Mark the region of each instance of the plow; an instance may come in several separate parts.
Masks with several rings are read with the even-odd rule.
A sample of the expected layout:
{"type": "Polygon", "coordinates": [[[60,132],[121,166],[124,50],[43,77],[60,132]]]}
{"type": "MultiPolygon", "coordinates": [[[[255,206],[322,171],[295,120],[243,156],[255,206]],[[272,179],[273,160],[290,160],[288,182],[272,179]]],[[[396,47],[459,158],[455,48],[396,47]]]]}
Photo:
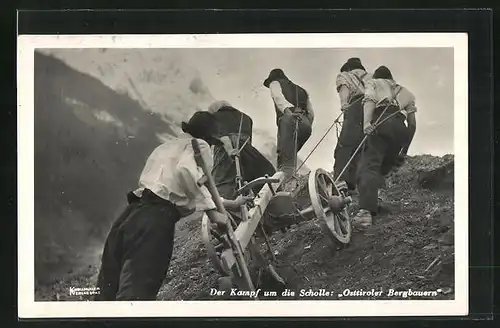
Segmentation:
{"type": "Polygon", "coordinates": [[[195,139],[193,139],[193,146],[197,163],[203,169],[205,177],[204,182],[211,194],[217,207],[216,211],[225,216],[227,220],[227,229],[221,230],[215,223],[215,210],[203,212],[201,228],[201,235],[209,258],[220,276],[218,282],[220,291],[236,287],[253,293],[260,282],[262,272],[266,271],[274,281],[285,287],[287,282],[277,273],[273,263],[277,261],[268,237],[268,233],[264,227],[264,220],[272,216],[278,221],[290,216],[300,218],[305,221],[317,218],[321,220],[327,234],[337,243],[346,244],[350,242],[352,230],[349,210],[349,206],[352,200],[347,191],[347,185],[343,183],[336,183],[329,172],[320,168],[310,172],[307,183],[310,205],[304,208],[300,208],[295,204],[292,192],[281,191],[282,187],[286,180],[284,172],[278,170],[273,176],[263,176],[248,182],[241,179],[239,151],[233,156],[237,173],[237,187],[236,196],[243,196],[251,200],[241,207],[239,213],[228,212],[223,205],[209,169],[201,156],[195,139]],[[265,240],[266,250],[262,252],[256,240],[259,236],[265,240]],[[251,269],[250,262],[258,270],[251,269]]]}

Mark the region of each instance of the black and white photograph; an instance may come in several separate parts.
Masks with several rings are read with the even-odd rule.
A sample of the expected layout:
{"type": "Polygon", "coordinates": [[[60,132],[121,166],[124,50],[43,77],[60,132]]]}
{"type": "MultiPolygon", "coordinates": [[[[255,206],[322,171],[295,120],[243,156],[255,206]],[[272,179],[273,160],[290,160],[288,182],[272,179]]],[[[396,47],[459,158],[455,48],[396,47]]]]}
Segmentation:
{"type": "Polygon", "coordinates": [[[272,316],[427,315],[466,314],[468,301],[468,248],[467,35],[458,33],[396,34],[123,35],[20,36],[18,53],[19,143],[19,281],[20,317],[209,316],[272,316]]]}

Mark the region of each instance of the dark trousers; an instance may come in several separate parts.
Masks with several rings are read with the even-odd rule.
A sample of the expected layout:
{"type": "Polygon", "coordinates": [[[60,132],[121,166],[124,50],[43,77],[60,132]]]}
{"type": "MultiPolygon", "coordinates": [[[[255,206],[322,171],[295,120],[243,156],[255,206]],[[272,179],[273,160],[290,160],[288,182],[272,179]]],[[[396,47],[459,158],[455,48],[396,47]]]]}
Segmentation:
{"type": "Polygon", "coordinates": [[[300,115],[298,118],[289,113],[285,113],[278,118],[277,154],[277,162],[278,170],[284,171],[289,176],[291,176],[296,168],[296,158],[297,154],[312,134],[312,128],[311,123],[305,115],[300,115]],[[297,145],[295,145],[295,135],[297,138],[297,145]]]}
{"type": "Polygon", "coordinates": [[[114,223],[107,237],[104,247],[97,285],[101,291],[94,300],[108,301],[123,300],[155,300],[167,272],[172,254],[176,221],[180,220],[180,215],[174,205],[158,197],[146,188],[141,199],[137,199],[130,203],[122,214],[114,223]]]}
{"type": "MultiPolygon", "coordinates": [[[[212,171],[212,175],[216,186],[221,197],[228,199],[234,199],[234,194],[237,189],[236,180],[237,171],[235,161],[230,157],[222,146],[215,146],[214,153],[214,167],[212,171]]],[[[240,167],[243,180],[248,182],[262,176],[267,174],[271,176],[275,173],[275,169],[271,162],[265,157],[254,147],[249,143],[247,143],[240,153],[240,167]]],[[[237,140],[232,140],[233,144],[233,148],[237,146],[237,140]]],[[[239,143],[240,148],[244,144],[244,140],[239,143]]],[[[253,191],[257,193],[261,187],[253,191]]]]}
{"type": "Polygon", "coordinates": [[[344,172],[338,180],[345,181],[347,184],[349,189],[354,189],[356,185],[356,176],[361,152],[359,151],[354,157],[347,168],[344,170],[344,168],[347,164],[362,140],[364,136],[362,124],[363,116],[363,106],[360,100],[353,103],[349,109],[344,113],[344,117],[342,127],[334,153],[334,179],[338,178],[343,169],[344,172]]]}
{"type": "MultiPolygon", "coordinates": [[[[404,116],[401,114],[396,114],[377,128],[366,140],[360,159],[360,163],[358,173],[358,186],[360,201],[360,208],[370,211],[375,214],[378,210],[378,189],[384,184],[384,176],[388,174],[394,165],[400,151],[407,141],[408,135],[407,128],[404,122],[404,116]]],[[[397,109],[390,107],[383,116],[386,117],[397,109]]],[[[376,108],[374,120],[375,121],[383,109],[376,108]]]]}

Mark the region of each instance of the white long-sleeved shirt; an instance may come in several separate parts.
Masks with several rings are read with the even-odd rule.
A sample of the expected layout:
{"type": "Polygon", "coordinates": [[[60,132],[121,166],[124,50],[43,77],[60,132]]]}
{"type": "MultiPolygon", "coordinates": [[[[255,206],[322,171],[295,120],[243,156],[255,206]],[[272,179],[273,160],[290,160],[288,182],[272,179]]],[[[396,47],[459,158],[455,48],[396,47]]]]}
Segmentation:
{"type": "MultiPolygon", "coordinates": [[[[270,83],[269,87],[271,95],[272,98],[277,108],[283,113],[286,108],[295,107],[295,106],[288,101],[286,99],[284,95],[283,94],[281,86],[279,82],[278,81],[274,81],[270,83]]],[[[308,98],[307,103],[307,108],[308,114],[313,120],[314,118],[314,112],[310,98],[308,98]]]]}
{"type": "MultiPolygon", "coordinates": [[[[194,156],[194,152],[191,143],[192,136],[188,134],[183,134],[177,138],[166,141],[155,149],[148,158],[139,180],[139,187],[134,193],[140,197],[145,188],[149,189],[158,196],[175,204],[179,209],[182,216],[186,216],[196,212],[212,209],[216,209],[215,204],[207,187],[198,183],[204,175],[203,170],[197,166],[194,156]]],[[[211,171],[213,164],[212,150],[206,141],[198,139],[201,155],[208,167],[209,171],[211,171]]]]}
{"type": "Polygon", "coordinates": [[[387,102],[392,100],[401,109],[401,113],[406,117],[411,113],[418,112],[415,103],[415,96],[406,88],[397,84],[394,80],[384,79],[371,79],[365,85],[365,96],[363,102],[372,101],[378,106],[384,106],[387,102]]]}

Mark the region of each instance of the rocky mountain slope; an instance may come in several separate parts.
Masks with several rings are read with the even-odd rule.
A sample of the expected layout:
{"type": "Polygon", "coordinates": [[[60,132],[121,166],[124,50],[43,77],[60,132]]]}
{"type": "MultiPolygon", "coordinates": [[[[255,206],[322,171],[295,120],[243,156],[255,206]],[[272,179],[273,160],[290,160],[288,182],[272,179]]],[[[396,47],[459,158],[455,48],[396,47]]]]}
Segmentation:
{"type": "MultiPolygon", "coordinates": [[[[326,299],[388,299],[454,299],[454,237],[453,156],[438,157],[428,156],[411,157],[405,166],[389,177],[383,209],[371,228],[364,232],[354,232],[351,243],[343,248],[333,242],[317,218],[294,226],[286,232],[276,232],[270,237],[272,247],[277,259],[276,265],[279,273],[287,280],[287,288],[296,291],[295,296],[277,297],[283,299],[301,299],[300,290],[309,291],[336,291],[326,299]],[[436,291],[436,295],[424,297],[407,295],[388,296],[390,289],[397,291],[436,291]],[[338,296],[348,289],[352,291],[383,291],[382,296],[338,296]]],[[[176,233],[174,253],[168,274],[158,296],[158,300],[204,300],[217,299],[209,294],[210,288],[216,288],[218,275],[209,261],[204,246],[201,241],[199,220],[192,218],[179,222],[176,233]]],[[[91,286],[95,283],[98,267],[95,263],[89,262],[89,266],[83,270],[70,272],[55,278],[50,283],[38,285],[36,297],[40,300],[86,300],[87,296],[68,296],[69,286],[91,286]]],[[[297,200],[302,208],[310,205],[306,187],[298,196],[297,200]]],[[[268,289],[275,286],[262,284],[257,287],[268,289]]],[[[308,299],[325,299],[325,295],[306,298],[308,299]]],[[[265,241],[258,239],[263,249],[265,241]]],[[[305,174],[303,181],[308,180],[305,174]]]]}

